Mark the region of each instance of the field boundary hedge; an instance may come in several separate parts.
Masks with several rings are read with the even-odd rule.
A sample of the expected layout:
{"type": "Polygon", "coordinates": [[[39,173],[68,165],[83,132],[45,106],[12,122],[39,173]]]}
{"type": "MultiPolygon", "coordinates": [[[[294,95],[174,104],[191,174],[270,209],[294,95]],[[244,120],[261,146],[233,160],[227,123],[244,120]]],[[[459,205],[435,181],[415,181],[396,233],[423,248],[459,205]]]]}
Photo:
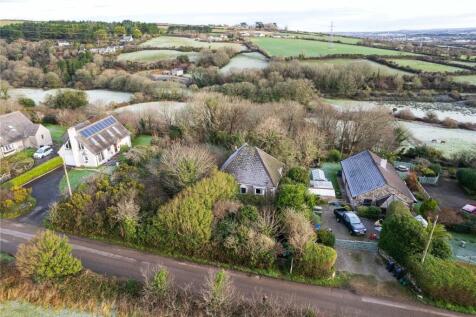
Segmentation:
{"type": "Polygon", "coordinates": [[[39,178],[47,174],[61,166],[64,163],[61,157],[57,156],[57,157],[51,159],[41,164],[22,174],[14,178],[5,184],[15,186],[23,186],[38,178],[39,178]]]}

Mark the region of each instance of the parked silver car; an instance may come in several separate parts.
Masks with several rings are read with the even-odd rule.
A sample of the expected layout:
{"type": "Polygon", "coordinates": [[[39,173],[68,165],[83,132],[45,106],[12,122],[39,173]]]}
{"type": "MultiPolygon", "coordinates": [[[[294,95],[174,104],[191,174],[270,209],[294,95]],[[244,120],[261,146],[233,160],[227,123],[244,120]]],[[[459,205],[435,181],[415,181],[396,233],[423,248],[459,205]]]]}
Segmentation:
{"type": "Polygon", "coordinates": [[[47,156],[51,155],[53,152],[53,148],[49,146],[41,146],[33,155],[34,158],[36,159],[40,159],[47,156]]]}

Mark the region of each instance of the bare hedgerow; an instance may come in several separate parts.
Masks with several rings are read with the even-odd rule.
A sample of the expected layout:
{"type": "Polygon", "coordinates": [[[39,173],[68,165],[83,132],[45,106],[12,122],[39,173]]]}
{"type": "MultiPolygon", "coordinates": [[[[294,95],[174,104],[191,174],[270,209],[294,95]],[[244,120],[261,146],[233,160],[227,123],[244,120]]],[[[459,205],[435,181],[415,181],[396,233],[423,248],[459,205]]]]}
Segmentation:
{"type": "Polygon", "coordinates": [[[205,285],[205,289],[203,293],[203,302],[206,311],[209,315],[214,316],[227,316],[232,306],[232,303],[235,296],[235,290],[230,279],[229,275],[223,269],[215,273],[210,271],[205,285]]]}
{"type": "Polygon", "coordinates": [[[309,221],[301,214],[292,209],[286,209],[284,212],[284,220],[283,222],[284,230],[288,238],[288,242],[298,256],[301,255],[304,249],[307,242],[315,239],[315,234],[313,229],[309,221]]]}

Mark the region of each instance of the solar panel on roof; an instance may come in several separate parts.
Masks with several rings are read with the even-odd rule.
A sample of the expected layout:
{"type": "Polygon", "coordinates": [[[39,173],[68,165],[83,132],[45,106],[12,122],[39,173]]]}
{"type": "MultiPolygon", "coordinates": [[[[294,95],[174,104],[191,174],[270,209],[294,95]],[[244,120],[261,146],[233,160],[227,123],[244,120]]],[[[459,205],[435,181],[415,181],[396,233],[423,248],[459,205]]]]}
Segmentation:
{"type": "Polygon", "coordinates": [[[111,117],[109,117],[105,119],[93,124],[85,129],[80,131],[80,133],[83,137],[88,138],[92,135],[112,125],[116,122],[115,118],[111,117]]]}

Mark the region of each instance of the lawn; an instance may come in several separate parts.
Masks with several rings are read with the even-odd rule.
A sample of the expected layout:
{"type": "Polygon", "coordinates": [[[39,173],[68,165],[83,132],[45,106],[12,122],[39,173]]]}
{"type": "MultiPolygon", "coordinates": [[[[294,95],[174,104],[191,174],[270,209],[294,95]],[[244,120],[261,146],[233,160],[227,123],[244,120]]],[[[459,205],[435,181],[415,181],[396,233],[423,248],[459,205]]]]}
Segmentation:
{"type": "Polygon", "coordinates": [[[145,50],[143,51],[139,51],[128,53],[124,53],[119,55],[117,59],[119,61],[126,61],[137,62],[150,63],[165,60],[172,60],[182,55],[187,55],[192,62],[198,57],[198,53],[194,52],[183,52],[175,50],[145,50]]]}
{"type": "Polygon", "coordinates": [[[466,69],[459,68],[457,67],[440,64],[425,61],[409,59],[390,59],[388,60],[394,62],[399,65],[409,67],[413,69],[422,71],[427,72],[450,72],[463,71],[466,69]]]}
{"type": "Polygon", "coordinates": [[[152,136],[148,135],[137,135],[132,141],[132,146],[146,145],[150,145],[152,140],[152,136]]]}
{"type": "Polygon", "coordinates": [[[58,144],[62,144],[63,142],[63,138],[62,138],[66,131],[66,128],[60,125],[52,124],[45,124],[45,126],[50,132],[53,142],[53,143],[58,144]]]}
{"type": "Polygon", "coordinates": [[[339,198],[341,197],[341,193],[339,184],[337,178],[337,173],[341,170],[341,166],[340,163],[333,163],[327,162],[329,163],[322,163],[321,168],[324,172],[326,177],[332,182],[334,189],[336,193],[336,197],[339,198]]]}
{"type": "MultiPolygon", "coordinates": [[[[83,183],[93,176],[94,175],[99,174],[99,169],[98,171],[89,169],[72,169],[68,171],[68,174],[72,191],[75,191],[81,183],[83,183]]],[[[67,183],[66,178],[67,177],[63,176],[60,182],[59,187],[61,193],[67,193],[67,183]]]]}
{"type": "Polygon", "coordinates": [[[275,56],[287,57],[296,56],[303,54],[307,57],[318,57],[337,54],[350,54],[373,55],[390,56],[417,55],[412,53],[383,49],[354,45],[334,43],[330,46],[327,42],[307,40],[297,39],[286,39],[263,37],[258,38],[251,38],[251,41],[260,47],[270,55],[275,56]]]}
{"type": "MultiPolygon", "coordinates": [[[[334,35],[333,37],[333,41],[335,42],[340,41],[341,43],[350,44],[356,44],[362,40],[363,39],[358,38],[348,37],[334,35]]],[[[322,35],[299,35],[299,37],[312,38],[324,41],[329,41],[329,35],[324,34],[322,35]]]]}
{"type": "Polygon", "coordinates": [[[243,45],[236,43],[225,43],[221,42],[217,43],[211,42],[213,43],[198,41],[193,39],[182,37],[160,36],[162,37],[157,37],[145,42],[140,45],[141,47],[164,48],[173,48],[186,47],[203,48],[216,49],[220,48],[227,47],[233,48],[239,51],[243,50],[245,48],[243,45]]]}
{"type": "Polygon", "coordinates": [[[463,75],[461,76],[456,76],[452,77],[453,81],[463,83],[468,83],[474,85],[476,85],[476,75],[463,75]]]}
{"type": "Polygon", "coordinates": [[[476,264],[476,235],[467,234],[451,232],[452,237],[451,242],[453,252],[453,256],[458,259],[476,264]],[[462,240],[465,242],[465,246],[461,247],[462,240]]]}
{"type": "Polygon", "coordinates": [[[352,59],[337,58],[333,59],[327,59],[309,60],[305,60],[301,62],[303,63],[313,65],[366,65],[372,69],[375,73],[379,72],[383,75],[406,75],[410,74],[410,73],[383,65],[366,59],[352,59]]]}

